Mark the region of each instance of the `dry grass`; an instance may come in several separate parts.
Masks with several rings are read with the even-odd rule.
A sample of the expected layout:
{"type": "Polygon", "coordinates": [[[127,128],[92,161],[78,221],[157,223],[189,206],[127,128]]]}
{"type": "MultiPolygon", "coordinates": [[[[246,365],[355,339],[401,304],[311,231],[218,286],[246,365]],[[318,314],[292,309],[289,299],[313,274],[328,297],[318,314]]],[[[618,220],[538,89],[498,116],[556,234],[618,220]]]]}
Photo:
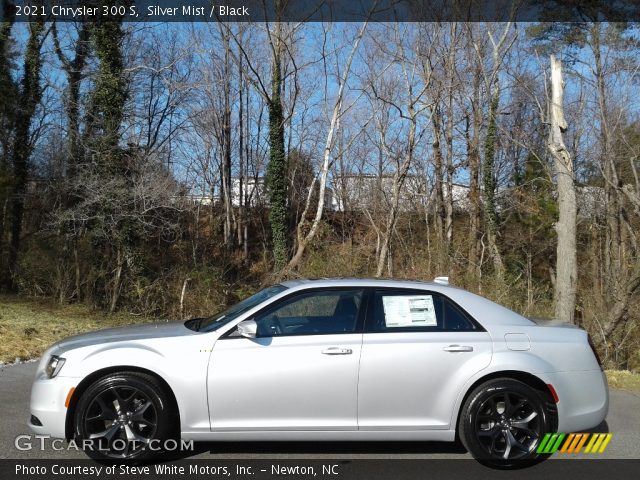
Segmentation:
{"type": "Polygon", "coordinates": [[[83,305],[60,305],[45,299],[37,299],[9,296],[0,296],[0,363],[9,363],[18,360],[26,360],[39,357],[51,344],[65,337],[80,333],[109,327],[148,322],[150,318],[135,316],[124,313],[119,313],[111,315],[91,309],[83,305]]]}
{"type": "Polygon", "coordinates": [[[606,370],[606,374],[610,388],[634,391],[640,391],[640,374],[628,371],[629,370],[606,370]]]}

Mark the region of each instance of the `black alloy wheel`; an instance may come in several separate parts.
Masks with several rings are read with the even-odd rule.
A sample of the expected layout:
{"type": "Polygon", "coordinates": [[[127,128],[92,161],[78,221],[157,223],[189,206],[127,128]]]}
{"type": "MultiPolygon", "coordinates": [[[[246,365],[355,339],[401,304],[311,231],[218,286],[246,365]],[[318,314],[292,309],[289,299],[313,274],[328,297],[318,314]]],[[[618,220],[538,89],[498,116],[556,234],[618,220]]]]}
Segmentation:
{"type": "Polygon", "coordinates": [[[172,431],[175,424],[175,412],[170,411],[169,399],[162,386],[154,377],[136,372],[126,372],[109,375],[100,379],[93,384],[82,394],[75,412],[75,440],[89,456],[100,459],[123,460],[148,458],[162,451],[164,440],[172,438],[172,431]]]}
{"type": "Polygon", "coordinates": [[[512,379],[504,378],[489,381],[475,389],[468,398],[463,407],[459,429],[460,439],[473,456],[491,466],[500,467],[511,467],[524,466],[543,458],[536,451],[541,439],[550,427],[542,393],[521,382],[512,379]]]}

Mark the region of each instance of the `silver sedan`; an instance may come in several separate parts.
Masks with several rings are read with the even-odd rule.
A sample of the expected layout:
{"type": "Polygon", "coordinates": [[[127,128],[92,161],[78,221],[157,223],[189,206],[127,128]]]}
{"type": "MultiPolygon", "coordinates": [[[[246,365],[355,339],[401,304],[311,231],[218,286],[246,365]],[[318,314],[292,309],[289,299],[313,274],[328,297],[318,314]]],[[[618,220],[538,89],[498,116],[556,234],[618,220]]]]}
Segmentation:
{"type": "Polygon", "coordinates": [[[608,410],[607,382],[585,330],[553,321],[541,325],[484,298],[449,285],[444,277],[431,282],[354,279],[296,280],[269,287],[218,314],[206,318],[104,330],[65,339],[52,346],[42,357],[32,389],[30,426],[34,432],[68,439],[81,445],[89,455],[100,458],[145,458],[162,449],[148,446],[179,437],[184,440],[391,441],[461,441],[475,457],[489,463],[507,466],[540,459],[537,449],[546,432],[578,432],[601,424],[608,410]]]}

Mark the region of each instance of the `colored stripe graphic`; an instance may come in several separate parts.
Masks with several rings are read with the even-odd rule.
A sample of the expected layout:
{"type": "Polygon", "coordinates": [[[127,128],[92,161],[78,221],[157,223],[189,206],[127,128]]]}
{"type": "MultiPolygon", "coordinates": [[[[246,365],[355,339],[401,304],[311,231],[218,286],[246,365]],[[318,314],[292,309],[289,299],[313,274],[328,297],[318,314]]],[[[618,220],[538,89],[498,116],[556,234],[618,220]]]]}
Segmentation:
{"type": "Polygon", "coordinates": [[[551,436],[552,435],[548,433],[547,432],[538,446],[536,453],[543,453],[546,445],[551,436]]]}
{"type": "Polygon", "coordinates": [[[605,434],[598,434],[598,438],[592,448],[592,453],[596,453],[602,441],[604,440],[605,434]]]}
{"type": "Polygon", "coordinates": [[[603,453],[611,439],[613,435],[610,433],[596,433],[592,434],[586,433],[573,433],[569,434],[561,433],[548,433],[545,434],[536,451],[537,453],[552,454],[557,452],[561,453],[576,454],[581,452],[583,447],[587,443],[584,453],[603,453]]]}
{"type": "Polygon", "coordinates": [[[605,439],[601,445],[600,449],[598,453],[603,453],[606,447],[610,441],[612,437],[612,434],[610,433],[606,435],[605,439]]]}
{"type": "Polygon", "coordinates": [[[592,447],[596,441],[599,434],[593,434],[585,449],[585,453],[590,453],[591,451],[592,447]]]}
{"type": "Polygon", "coordinates": [[[584,444],[590,435],[586,433],[582,434],[578,434],[576,435],[576,439],[571,446],[568,451],[568,453],[576,453],[576,454],[580,452],[584,444]]]}
{"type": "Polygon", "coordinates": [[[576,436],[576,434],[572,434],[574,433],[570,434],[569,435],[560,450],[561,453],[565,453],[570,445],[573,441],[576,436]]]}
{"type": "Polygon", "coordinates": [[[546,434],[536,451],[538,453],[543,453],[547,454],[554,453],[558,450],[565,435],[564,433],[557,433],[553,434],[546,434]]]}
{"type": "Polygon", "coordinates": [[[608,434],[602,433],[600,434],[593,434],[592,438],[586,448],[584,453],[603,453],[606,447],[612,438],[612,434],[610,433],[608,434]]]}

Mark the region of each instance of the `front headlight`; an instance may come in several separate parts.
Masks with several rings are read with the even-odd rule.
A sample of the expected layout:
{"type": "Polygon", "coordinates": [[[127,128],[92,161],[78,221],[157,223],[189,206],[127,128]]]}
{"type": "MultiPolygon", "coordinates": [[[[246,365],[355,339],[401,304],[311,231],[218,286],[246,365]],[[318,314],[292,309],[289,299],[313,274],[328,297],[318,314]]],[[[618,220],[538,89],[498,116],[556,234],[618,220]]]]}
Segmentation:
{"type": "Polygon", "coordinates": [[[59,372],[65,362],[64,358],[54,355],[49,358],[45,371],[46,375],[50,378],[55,377],[59,372]]]}

